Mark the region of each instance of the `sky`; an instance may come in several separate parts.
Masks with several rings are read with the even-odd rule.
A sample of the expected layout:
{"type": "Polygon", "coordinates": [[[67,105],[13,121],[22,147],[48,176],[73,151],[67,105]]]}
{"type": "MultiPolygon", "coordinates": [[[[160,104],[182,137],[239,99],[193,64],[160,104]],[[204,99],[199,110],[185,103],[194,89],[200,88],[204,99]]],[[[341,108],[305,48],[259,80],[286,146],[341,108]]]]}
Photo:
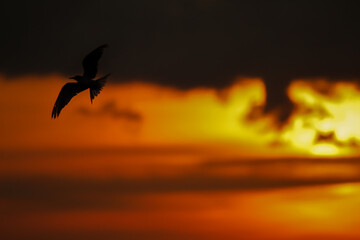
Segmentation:
{"type": "Polygon", "coordinates": [[[158,0],[152,1],[138,0],[132,1],[61,1],[54,2],[41,1],[1,3],[0,25],[6,35],[1,41],[0,71],[6,74],[27,74],[62,73],[66,75],[75,75],[79,69],[79,63],[85,54],[101,44],[108,43],[111,49],[102,63],[102,72],[111,72],[117,81],[141,80],[179,88],[206,87],[222,87],[229,86],[237,76],[263,78],[268,89],[266,111],[272,110],[285,102],[290,103],[285,92],[291,80],[302,78],[354,79],[360,77],[357,62],[359,51],[360,30],[357,10],[359,6],[356,1],[349,2],[335,1],[325,3],[321,1],[229,1],[207,0],[158,0]]]}
{"type": "Polygon", "coordinates": [[[360,73],[358,66],[360,32],[356,1],[236,1],[202,0],[64,1],[1,2],[0,27],[4,34],[0,41],[0,171],[0,239],[68,239],[72,240],[135,239],[242,239],[267,240],[306,239],[347,240],[360,238],[358,208],[360,196],[359,160],[360,132],[360,73]],[[88,90],[78,94],[62,111],[58,119],[51,119],[51,112],[61,88],[72,76],[82,74],[81,60],[91,51],[104,43],[109,44],[99,62],[99,77],[111,72],[106,86],[91,104],[88,90]]]}

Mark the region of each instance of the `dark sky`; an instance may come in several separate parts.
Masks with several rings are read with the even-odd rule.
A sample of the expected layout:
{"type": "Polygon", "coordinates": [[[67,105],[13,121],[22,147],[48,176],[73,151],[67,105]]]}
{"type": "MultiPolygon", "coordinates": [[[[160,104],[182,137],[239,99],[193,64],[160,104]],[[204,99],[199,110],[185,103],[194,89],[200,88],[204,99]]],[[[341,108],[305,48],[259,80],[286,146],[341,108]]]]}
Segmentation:
{"type": "Polygon", "coordinates": [[[110,45],[101,61],[100,69],[102,73],[111,72],[114,80],[123,81],[136,78],[181,88],[201,86],[222,87],[230,84],[235,76],[246,76],[263,77],[267,86],[271,106],[282,100],[283,91],[291,79],[302,77],[360,78],[360,18],[358,1],[280,1],[170,0],[64,1],[1,1],[0,27],[2,34],[0,41],[0,72],[8,74],[50,73],[57,72],[72,75],[81,72],[81,59],[90,51],[104,42],[110,45]]]}

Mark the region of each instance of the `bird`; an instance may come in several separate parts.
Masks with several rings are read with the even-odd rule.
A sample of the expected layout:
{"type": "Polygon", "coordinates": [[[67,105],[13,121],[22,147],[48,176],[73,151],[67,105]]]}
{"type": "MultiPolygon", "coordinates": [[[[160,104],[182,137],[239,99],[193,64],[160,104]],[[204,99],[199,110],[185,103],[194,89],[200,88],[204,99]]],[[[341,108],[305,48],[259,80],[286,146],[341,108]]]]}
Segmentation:
{"type": "Polygon", "coordinates": [[[85,90],[90,89],[90,99],[92,104],[94,98],[98,95],[106,84],[106,79],[111,75],[108,74],[96,80],[94,79],[96,76],[98,68],[98,62],[102,55],[104,50],[109,45],[105,44],[98,47],[91,52],[84,58],[82,62],[83,70],[83,76],[78,75],[68,78],[78,81],[76,82],[69,82],[64,85],[61,90],[57,98],[52,111],[52,117],[53,119],[57,118],[64,107],[69,103],[71,99],[79,93],[85,90]]]}

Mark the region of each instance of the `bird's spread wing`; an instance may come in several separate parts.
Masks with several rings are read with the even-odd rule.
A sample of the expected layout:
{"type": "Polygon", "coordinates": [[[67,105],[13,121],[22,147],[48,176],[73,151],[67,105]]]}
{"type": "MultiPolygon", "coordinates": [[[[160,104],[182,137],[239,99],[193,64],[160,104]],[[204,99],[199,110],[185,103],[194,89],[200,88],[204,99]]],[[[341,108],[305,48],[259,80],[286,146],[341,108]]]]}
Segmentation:
{"type": "Polygon", "coordinates": [[[62,109],[69,103],[72,98],[82,91],[86,89],[86,87],[85,87],[79,83],[66,83],[61,90],[53,108],[52,114],[52,118],[54,118],[58,117],[62,109]]]}
{"type": "Polygon", "coordinates": [[[100,46],[87,55],[83,60],[82,65],[83,65],[84,73],[83,75],[85,78],[94,79],[97,73],[97,68],[98,62],[104,50],[108,45],[105,44],[105,45],[100,46]]]}

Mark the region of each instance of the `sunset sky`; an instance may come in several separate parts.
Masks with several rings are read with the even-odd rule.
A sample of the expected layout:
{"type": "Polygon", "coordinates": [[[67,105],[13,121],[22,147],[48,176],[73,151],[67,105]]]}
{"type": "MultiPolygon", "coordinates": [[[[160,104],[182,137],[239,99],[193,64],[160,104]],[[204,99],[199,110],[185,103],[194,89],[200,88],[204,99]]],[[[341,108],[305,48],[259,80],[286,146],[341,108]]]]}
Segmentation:
{"type": "Polygon", "coordinates": [[[246,239],[263,240],[294,239],[327,240],[360,239],[360,215],[357,210],[360,200],[360,70],[358,66],[360,34],[357,4],[340,2],[272,1],[163,0],[123,1],[42,1],[1,3],[0,26],[4,34],[0,41],[0,231],[0,239],[68,239],[72,240],[159,239],[246,239]],[[60,90],[70,77],[82,73],[81,61],[86,54],[105,42],[109,44],[99,62],[99,76],[112,72],[106,85],[91,105],[88,89],[74,97],[57,119],[51,119],[51,112],[60,90]]]}

